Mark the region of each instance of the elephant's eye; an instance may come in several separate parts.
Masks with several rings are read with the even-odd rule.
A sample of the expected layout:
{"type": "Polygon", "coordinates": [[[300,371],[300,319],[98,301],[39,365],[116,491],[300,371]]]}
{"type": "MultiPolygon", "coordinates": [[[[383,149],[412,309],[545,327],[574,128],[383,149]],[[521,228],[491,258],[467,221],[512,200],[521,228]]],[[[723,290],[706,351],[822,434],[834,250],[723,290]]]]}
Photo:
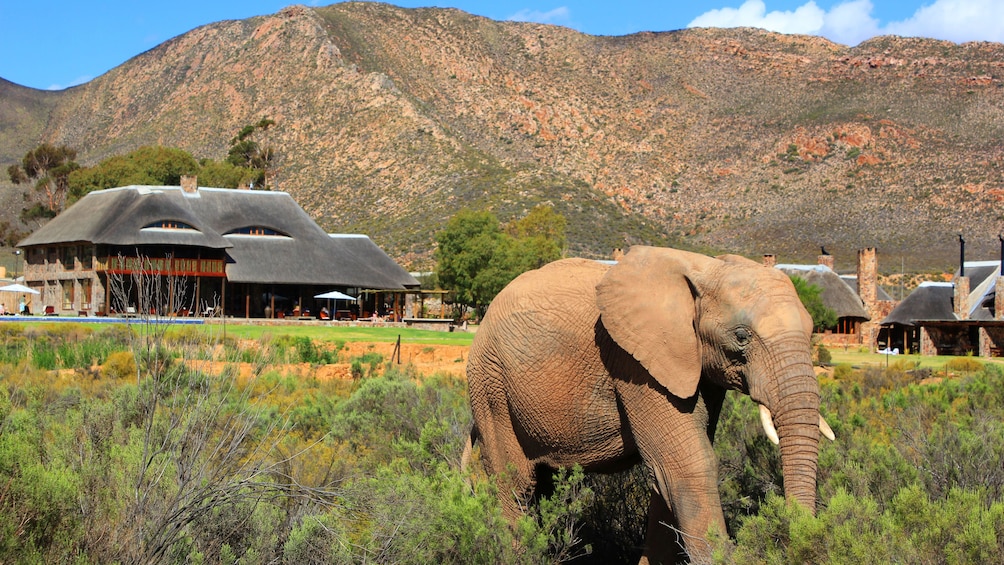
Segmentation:
{"type": "Polygon", "coordinates": [[[749,344],[752,337],[751,333],[748,329],[744,327],[740,327],[735,330],[735,338],[738,345],[743,347],[749,344]]]}

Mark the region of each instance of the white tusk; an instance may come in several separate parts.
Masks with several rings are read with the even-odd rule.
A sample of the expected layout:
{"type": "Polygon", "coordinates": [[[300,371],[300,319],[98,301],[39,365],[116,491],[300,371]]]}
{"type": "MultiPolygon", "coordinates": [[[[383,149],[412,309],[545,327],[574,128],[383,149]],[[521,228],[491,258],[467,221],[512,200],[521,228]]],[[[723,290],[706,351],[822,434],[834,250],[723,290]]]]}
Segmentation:
{"type": "Polygon", "coordinates": [[[772,420],[772,416],[770,410],[764,405],[760,404],[759,407],[760,417],[761,423],[766,434],[770,441],[776,445],[779,444],[779,438],[775,427],[772,420]]]}
{"type": "Polygon", "coordinates": [[[821,432],[825,437],[831,441],[835,441],[835,437],[834,433],[828,424],[825,420],[821,414],[819,420],[819,427],[821,432]]]}

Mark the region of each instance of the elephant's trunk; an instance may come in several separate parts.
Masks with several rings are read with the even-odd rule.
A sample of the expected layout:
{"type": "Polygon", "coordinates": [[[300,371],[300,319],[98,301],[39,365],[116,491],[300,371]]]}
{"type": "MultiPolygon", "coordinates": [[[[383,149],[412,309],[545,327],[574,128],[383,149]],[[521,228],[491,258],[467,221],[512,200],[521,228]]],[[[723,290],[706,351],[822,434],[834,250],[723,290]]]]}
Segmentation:
{"type": "MultiPolygon", "coordinates": [[[[816,481],[819,444],[819,398],[818,393],[801,393],[790,399],[790,403],[800,405],[791,409],[780,408],[775,418],[779,435],[785,494],[788,499],[797,501],[814,514],[816,503],[816,481]],[[815,403],[813,407],[804,407],[814,399],[815,403]]],[[[788,398],[784,396],[782,404],[788,404],[788,398]]]]}
{"type": "Polygon", "coordinates": [[[810,349],[805,345],[774,355],[774,361],[781,360],[779,374],[771,382],[775,385],[764,392],[763,400],[754,398],[762,403],[765,399],[777,431],[780,446],[785,493],[788,500],[795,500],[814,513],[816,504],[816,480],[820,430],[820,398],[817,380],[812,369],[810,349]]]}

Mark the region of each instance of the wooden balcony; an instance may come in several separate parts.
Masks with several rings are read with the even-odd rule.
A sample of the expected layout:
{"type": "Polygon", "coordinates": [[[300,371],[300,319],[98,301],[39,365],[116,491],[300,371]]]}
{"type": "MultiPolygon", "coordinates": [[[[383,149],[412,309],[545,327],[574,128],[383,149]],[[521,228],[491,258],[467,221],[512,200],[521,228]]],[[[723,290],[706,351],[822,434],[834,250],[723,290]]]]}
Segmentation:
{"type": "Polygon", "coordinates": [[[94,270],[113,274],[134,274],[174,276],[225,277],[225,262],[221,259],[162,258],[110,256],[108,257],[95,257],[94,270]]]}

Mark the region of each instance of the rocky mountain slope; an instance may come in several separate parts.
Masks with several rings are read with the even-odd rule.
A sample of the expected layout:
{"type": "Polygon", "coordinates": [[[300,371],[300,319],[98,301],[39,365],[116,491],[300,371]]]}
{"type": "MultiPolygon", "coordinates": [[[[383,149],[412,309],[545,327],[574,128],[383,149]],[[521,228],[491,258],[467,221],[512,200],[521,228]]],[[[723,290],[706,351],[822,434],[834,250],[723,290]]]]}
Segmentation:
{"type": "Polygon", "coordinates": [[[956,233],[966,233],[969,257],[997,257],[997,234],[1004,229],[1004,45],[882,37],[850,49],[815,37],[781,35],[752,29],[701,29],[597,38],[560,27],[490,20],[450,9],[403,9],[377,3],[343,3],[321,8],[289,7],[274,15],[207,25],[171,40],[82,86],[51,94],[0,82],[0,162],[5,168],[42,140],[78,148],[82,165],[150,143],[182,147],[198,157],[222,158],[235,131],[266,116],[276,121],[267,141],[281,153],[278,188],[290,192],[328,231],[363,231],[412,268],[428,268],[433,233],[459,208],[490,206],[503,220],[547,201],[570,219],[570,254],[605,258],[613,248],[644,241],[747,254],[777,253],[782,261],[813,260],[821,244],[837,257],[837,267],[851,267],[857,247],[874,246],[892,263],[916,270],[950,265],[956,256],[956,233]]]}

